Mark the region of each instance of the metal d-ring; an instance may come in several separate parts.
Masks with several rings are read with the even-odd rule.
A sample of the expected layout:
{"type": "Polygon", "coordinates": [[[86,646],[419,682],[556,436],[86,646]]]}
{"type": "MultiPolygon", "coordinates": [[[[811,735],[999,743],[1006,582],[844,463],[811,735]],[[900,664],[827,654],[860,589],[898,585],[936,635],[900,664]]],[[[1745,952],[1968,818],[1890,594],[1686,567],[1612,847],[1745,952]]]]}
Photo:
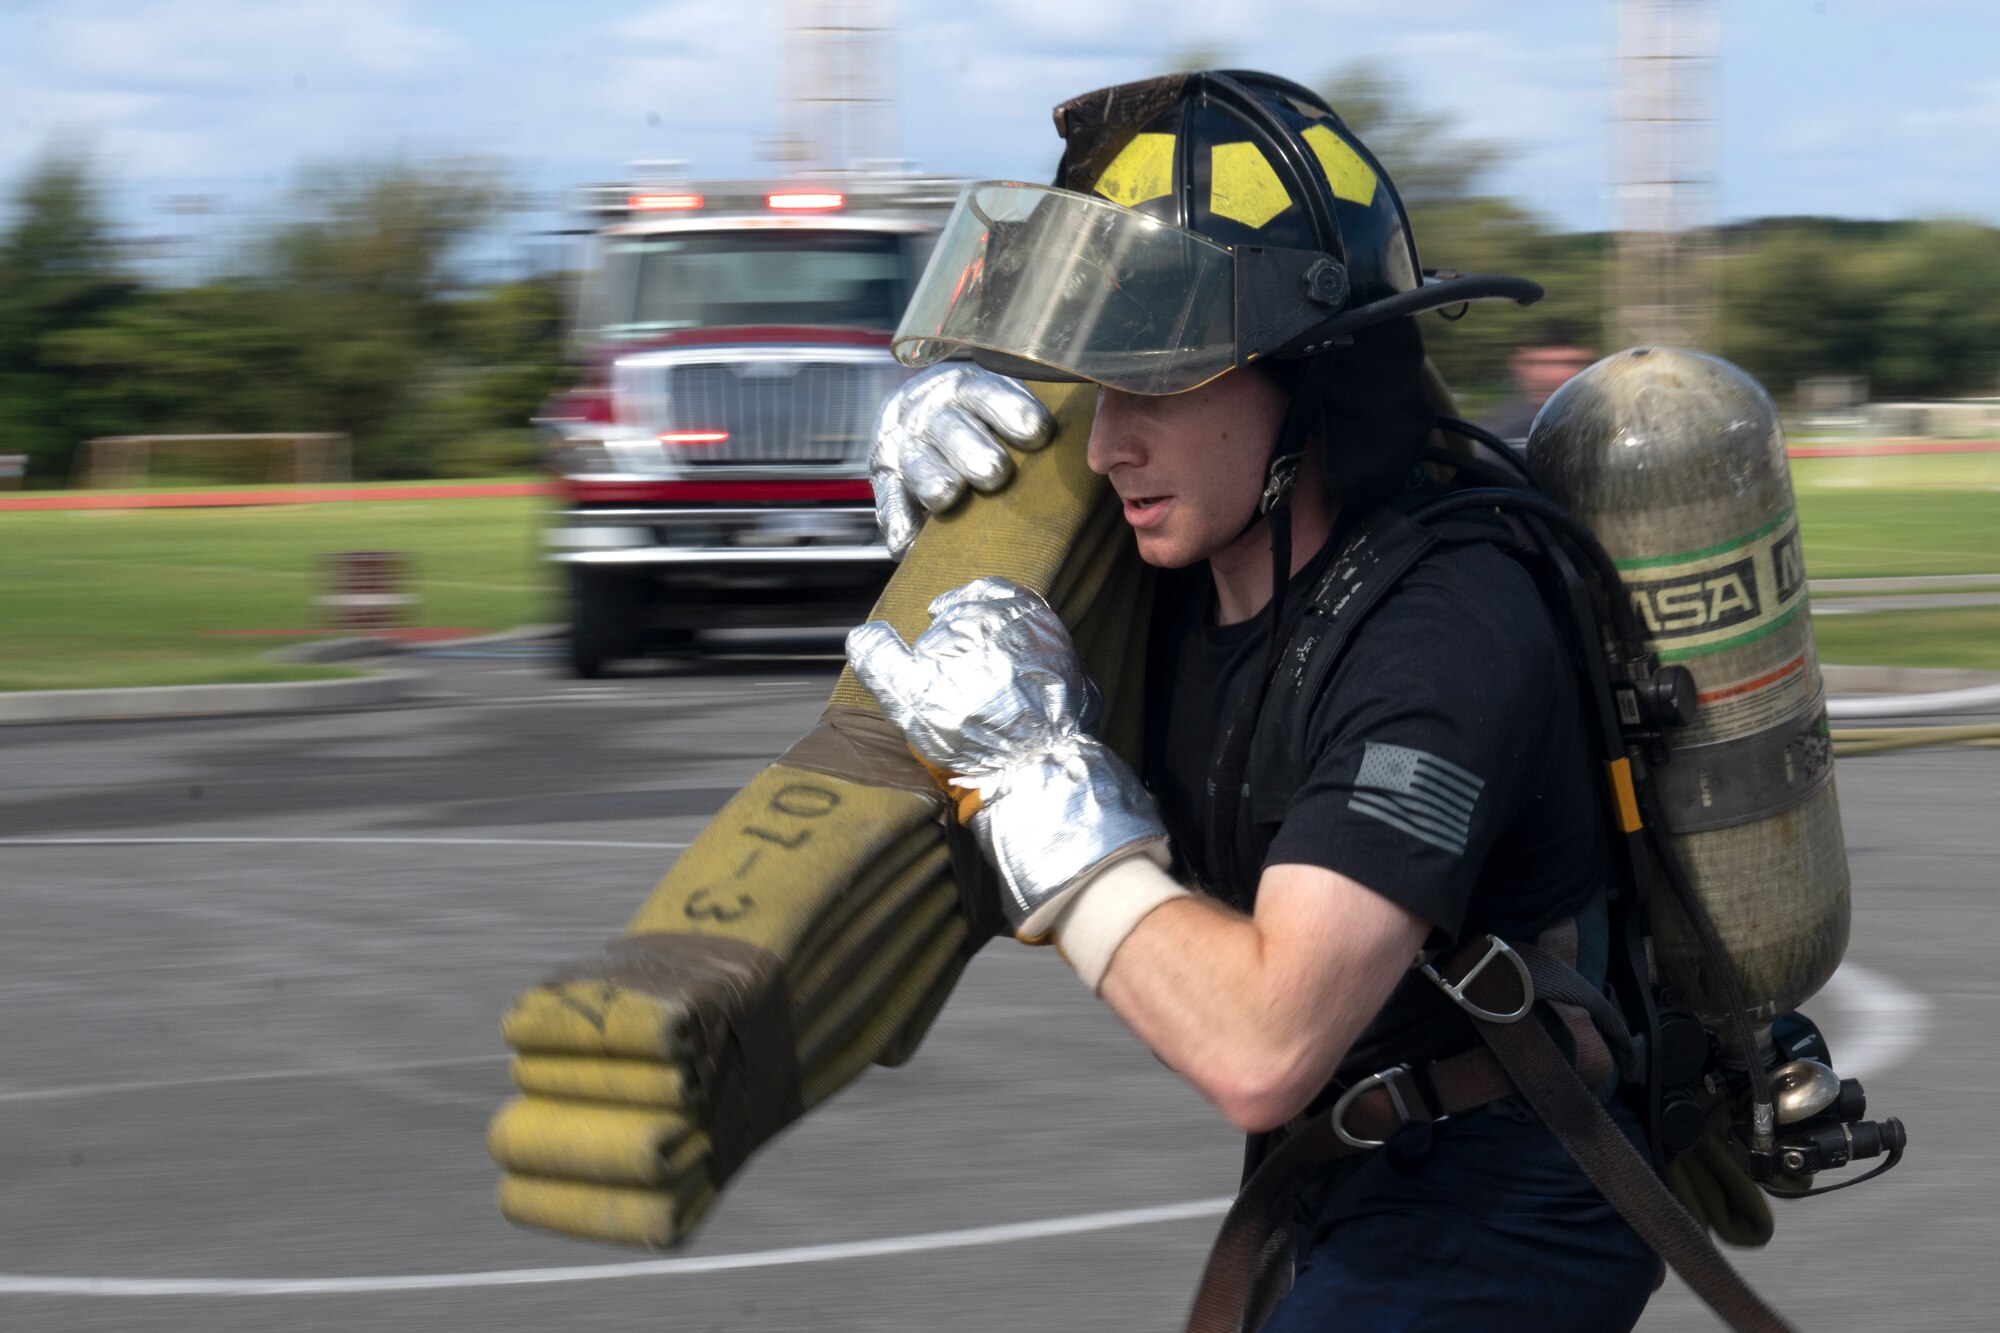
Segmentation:
{"type": "Polygon", "coordinates": [[[1376,1086],[1385,1087],[1396,1113],[1405,1126],[1413,1119],[1394,1080],[1399,1075],[1411,1073],[1411,1065],[1400,1064],[1361,1078],[1342,1093],[1330,1112],[1330,1122],[1339,1139],[1352,1147],[1365,1150],[1379,1147],[1388,1141],[1363,1139],[1349,1133],[1344,1127],[1344,1119],[1351,1105],[1360,1095],[1376,1086]]]}
{"type": "Polygon", "coordinates": [[[1535,989],[1526,961],[1501,938],[1488,934],[1488,950],[1458,983],[1447,980],[1431,963],[1423,963],[1419,969],[1463,1010],[1478,1020],[1499,1024],[1511,1024],[1526,1016],[1532,1008],[1535,998],[1535,989]],[[1467,998],[1465,992],[1496,957],[1504,957],[1512,964],[1519,977],[1523,995],[1520,1007],[1511,1013],[1498,1013],[1486,1010],[1467,998]]]}

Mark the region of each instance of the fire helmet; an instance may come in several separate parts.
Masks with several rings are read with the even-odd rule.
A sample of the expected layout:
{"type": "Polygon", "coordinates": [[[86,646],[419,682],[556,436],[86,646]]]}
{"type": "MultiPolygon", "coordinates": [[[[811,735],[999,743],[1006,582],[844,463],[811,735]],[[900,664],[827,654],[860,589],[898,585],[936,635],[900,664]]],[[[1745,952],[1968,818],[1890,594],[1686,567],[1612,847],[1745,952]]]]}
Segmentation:
{"type": "Polygon", "coordinates": [[[1244,70],[1171,75],[1093,92],[1064,103],[1053,114],[1066,147],[1052,187],[989,180],[966,188],[893,341],[897,358],[921,367],[957,354],[1002,373],[1038,380],[1085,380],[1140,394],[1176,394],[1258,361],[1310,358],[1347,344],[1358,330],[1473,299],[1536,300],[1541,288],[1521,278],[1424,273],[1403,204],[1385,170],[1333,110],[1312,91],[1273,76],[1244,70]]]}

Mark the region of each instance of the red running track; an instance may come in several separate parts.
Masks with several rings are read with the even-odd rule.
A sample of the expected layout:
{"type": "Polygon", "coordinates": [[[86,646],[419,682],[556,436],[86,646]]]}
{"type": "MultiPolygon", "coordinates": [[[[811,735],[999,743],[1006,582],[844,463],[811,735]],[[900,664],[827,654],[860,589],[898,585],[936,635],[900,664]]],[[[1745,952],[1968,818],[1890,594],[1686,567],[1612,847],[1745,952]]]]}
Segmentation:
{"type": "Polygon", "coordinates": [[[1914,441],[1878,441],[1851,445],[1793,446],[1787,448],[1787,456],[1795,458],[1861,457],[1882,457],[1912,455],[2000,452],[2000,441],[1914,441]]]}
{"type": "Polygon", "coordinates": [[[389,487],[359,486],[292,487],[254,490],[180,491],[110,494],[71,491],[18,495],[0,495],[0,511],[236,507],[348,502],[401,501],[553,495],[556,488],[547,482],[468,482],[389,487]]]}

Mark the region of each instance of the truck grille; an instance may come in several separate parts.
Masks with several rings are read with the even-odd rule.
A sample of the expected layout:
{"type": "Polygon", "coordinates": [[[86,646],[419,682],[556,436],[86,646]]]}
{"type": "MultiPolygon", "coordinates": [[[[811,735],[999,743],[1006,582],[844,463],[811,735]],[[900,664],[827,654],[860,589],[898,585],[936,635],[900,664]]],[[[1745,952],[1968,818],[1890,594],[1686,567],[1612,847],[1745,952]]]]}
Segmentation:
{"type": "Polygon", "coordinates": [[[691,466],[785,465],[849,469],[865,466],[874,417],[884,396],[893,388],[903,371],[891,361],[824,361],[763,359],[722,361],[627,362],[618,366],[615,378],[621,420],[654,432],[728,432],[726,441],[675,446],[674,461],[691,466]]]}

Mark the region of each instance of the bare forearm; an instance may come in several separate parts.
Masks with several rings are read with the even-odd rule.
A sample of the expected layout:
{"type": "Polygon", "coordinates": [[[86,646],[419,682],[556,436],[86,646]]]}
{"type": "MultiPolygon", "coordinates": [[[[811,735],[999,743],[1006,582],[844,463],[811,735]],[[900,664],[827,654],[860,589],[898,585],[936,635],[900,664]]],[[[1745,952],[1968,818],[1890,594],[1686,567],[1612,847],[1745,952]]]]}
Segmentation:
{"type": "Polygon", "coordinates": [[[1145,917],[1120,946],[1103,981],[1100,994],[1149,1047],[1243,1128],[1255,1130],[1281,1124],[1306,1106],[1392,990],[1426,931],[1423,922],[1350,880],[1316,868],[1284,866],[1267,872],[1257,917],[1251,919],[1200,897],[1169,901],[1145,917]]]}
{"type": "Polygon", "coordinates": [[[1284,998],[1276,993],[1263,939],[1253,921],[1202,898],[1169,902],[1146,918],[1125,942],[1106,975],[1101,996],[1149,1048],[1236,1121],[1262,1118],[1274,1088],[1296,1083],[1300,1044],[1288,1038],[1296,1024],[1285,1021],[1284,998]]]}

